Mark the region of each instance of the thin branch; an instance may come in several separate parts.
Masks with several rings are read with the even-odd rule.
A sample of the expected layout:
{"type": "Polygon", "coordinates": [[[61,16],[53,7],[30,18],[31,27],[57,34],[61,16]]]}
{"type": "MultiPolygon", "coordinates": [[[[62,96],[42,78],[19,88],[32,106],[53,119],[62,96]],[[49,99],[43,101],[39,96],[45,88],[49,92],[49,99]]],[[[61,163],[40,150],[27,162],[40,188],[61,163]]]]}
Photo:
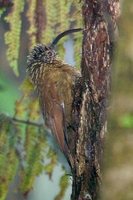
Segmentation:
{"type": "Polygon", "coordinates": [[[43,127],[43,124],[38,124],[40,123],[33,122],[26,120],[19,119],[15,118],[11,118],[12,120],[18,123],[21,123],[30,125],[39,127],[43,127]]]}

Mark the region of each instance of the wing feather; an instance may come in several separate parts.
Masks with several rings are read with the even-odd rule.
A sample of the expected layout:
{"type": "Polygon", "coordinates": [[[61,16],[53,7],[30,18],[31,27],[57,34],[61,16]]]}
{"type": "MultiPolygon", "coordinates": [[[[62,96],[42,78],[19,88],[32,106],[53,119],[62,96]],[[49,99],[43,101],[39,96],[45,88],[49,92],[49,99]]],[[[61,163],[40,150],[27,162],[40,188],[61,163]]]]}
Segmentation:
{"type": "Polygon", "coordinates": [[[45,85],[46,84],[42,94],[43,94],[41,98],[41,106],[44,113],[45,123],[51,130],[55,137],[62,151],[65,152],[65,142],[64,133],[65,121],[64,110],[63,106],[64,104],[60,99],[57,89],[54,83],[50,80],[50,82],[48,79],[47,84],[45,81],[45,85]]]}

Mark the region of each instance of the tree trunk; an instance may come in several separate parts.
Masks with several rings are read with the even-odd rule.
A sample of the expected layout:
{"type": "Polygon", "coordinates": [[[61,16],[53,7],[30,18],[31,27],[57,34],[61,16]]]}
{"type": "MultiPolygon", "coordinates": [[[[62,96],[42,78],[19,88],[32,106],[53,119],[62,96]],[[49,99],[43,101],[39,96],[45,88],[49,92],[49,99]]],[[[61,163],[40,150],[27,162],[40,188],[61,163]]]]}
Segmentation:
{"type": "Polygon", "coordinates": [[[82,80],[77,80],[77,83],[75,87],[75,99],[73,105],[73,119],[75,126],[76,131],[75,140],[76,141],[75,148],[75,166],[73,176],[72,200],[94,200],[98,199],[99,191],[101,183],[101,163],[103,155],[103,141],[104,135],[106,128],[106,119],[107,101],[110,88],[110,82],[111,60],[112,54],[113,36],[113,32],[115,25],[116,19],[118,16],[119,12],[118,8],[119,2],[115,0],[110,1],[104,0],[84,0],[82,10],[84,23],[85,27],[83,36],[82,59],[81,66],[82,76],[82,80]]]}

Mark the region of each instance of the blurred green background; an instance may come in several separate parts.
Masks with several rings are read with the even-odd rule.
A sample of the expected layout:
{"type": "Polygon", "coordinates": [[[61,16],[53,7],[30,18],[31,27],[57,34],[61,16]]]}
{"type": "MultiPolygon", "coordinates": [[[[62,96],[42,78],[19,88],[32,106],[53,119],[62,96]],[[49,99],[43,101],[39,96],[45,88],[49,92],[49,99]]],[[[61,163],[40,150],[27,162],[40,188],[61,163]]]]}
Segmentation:
{"type": "Polygon", "coordinates": [[[121,16],[118,22],[118,26],[119,34],[115,51],[114,56],[114,60],[112,68],[112,81],[111,92],[110,103],[108,111],[108,132],[106,136],[105,148],[105,152],[103,172],[103,189],[102,200],[110,200],[114,199],[121,200],[133,200],[133,20],[133,0],[127,0],[125,1],[121,1],[121,16]]]}

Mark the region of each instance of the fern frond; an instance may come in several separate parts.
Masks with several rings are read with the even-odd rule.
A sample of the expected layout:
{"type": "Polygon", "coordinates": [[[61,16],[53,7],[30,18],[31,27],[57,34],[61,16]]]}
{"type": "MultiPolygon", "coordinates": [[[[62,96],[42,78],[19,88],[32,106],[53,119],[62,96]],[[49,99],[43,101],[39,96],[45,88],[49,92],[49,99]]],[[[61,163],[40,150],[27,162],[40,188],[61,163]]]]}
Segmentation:
{"type": "Polygon", "coordinates": [[[55,167],[57,164],[57,154],[50,148],[49,147],[46,157],[48,161],[48,163],[44,165],[44,169],[45,173],[47,173],[51,179],[51,177],[55,167]]]}
{"type": "Polygon", "coordinates": [[[38,128],[38,130],[34,127],[28,126],[26,129],[25,149],[26,154],[25,158],[26,166],[23,170],[21,170],[20,174],[22,181],[20,187],[23,193],[30,191],[33,186],[36,176],[40,174],[43,170],[43,165],[44,165],[42,161],[44,156],[44,149],[46,149],[46,145],[45,141],[44,132],[42,131],[38,128]]]}
{"type": "Polygon", "coordinates": [[[35,20],[36,6],[37,0],[27,0],[28,8],[27,12],[27,16],[29,23],[29,29],[27,31],[28,35],[29,33],[30,45],[28,45],[32,48],[36,43],[36,34],[37,30],[35,24],[35,20]]]}
{"type": "Polygon", "coordinates": [[[55,198],[54,200],[62,200],[69,185],[69,179],[65,172],[64,173],[60,179],[60,184],[59,182],[60,190],[58,194],[55,198]]]}
{"type": "Polygon", "coordinates": [[[15,124],[7,117],[2,114],[0,116],[0,199],[5,200],[8,190],[8,188],[16,173],[18,167],[18,163],[17,156],[15,150],[15,146],[17,142],[17,130],[15,124]]]}
{"type": "Polygon", "coordinates": [[[57,11],[55,5],[55,1],[51,0],[45,0],[44,4],[46,15],[46,27],[44,32],[42,36],[42,42],[46,44],[50,43],[54,37],[55,36],[55,32],[56,16],[57,11]]]}
{"type": "Polygon", "coordinates": [[[6,43],[8,47],[7,48],[7,58],[11,67],[16,75],[18,76],[19,75],[18,68],[18,60],[19,56],[20,42],[21,31],[22,23],[21,15],[24,9],[25,2],[24,0],[20,1],[19,0],[15,0],[11,12],[5,19],[8,24],[9,22],[10,29],[9,31],[5,33],[5,43],[6,43]]]}

